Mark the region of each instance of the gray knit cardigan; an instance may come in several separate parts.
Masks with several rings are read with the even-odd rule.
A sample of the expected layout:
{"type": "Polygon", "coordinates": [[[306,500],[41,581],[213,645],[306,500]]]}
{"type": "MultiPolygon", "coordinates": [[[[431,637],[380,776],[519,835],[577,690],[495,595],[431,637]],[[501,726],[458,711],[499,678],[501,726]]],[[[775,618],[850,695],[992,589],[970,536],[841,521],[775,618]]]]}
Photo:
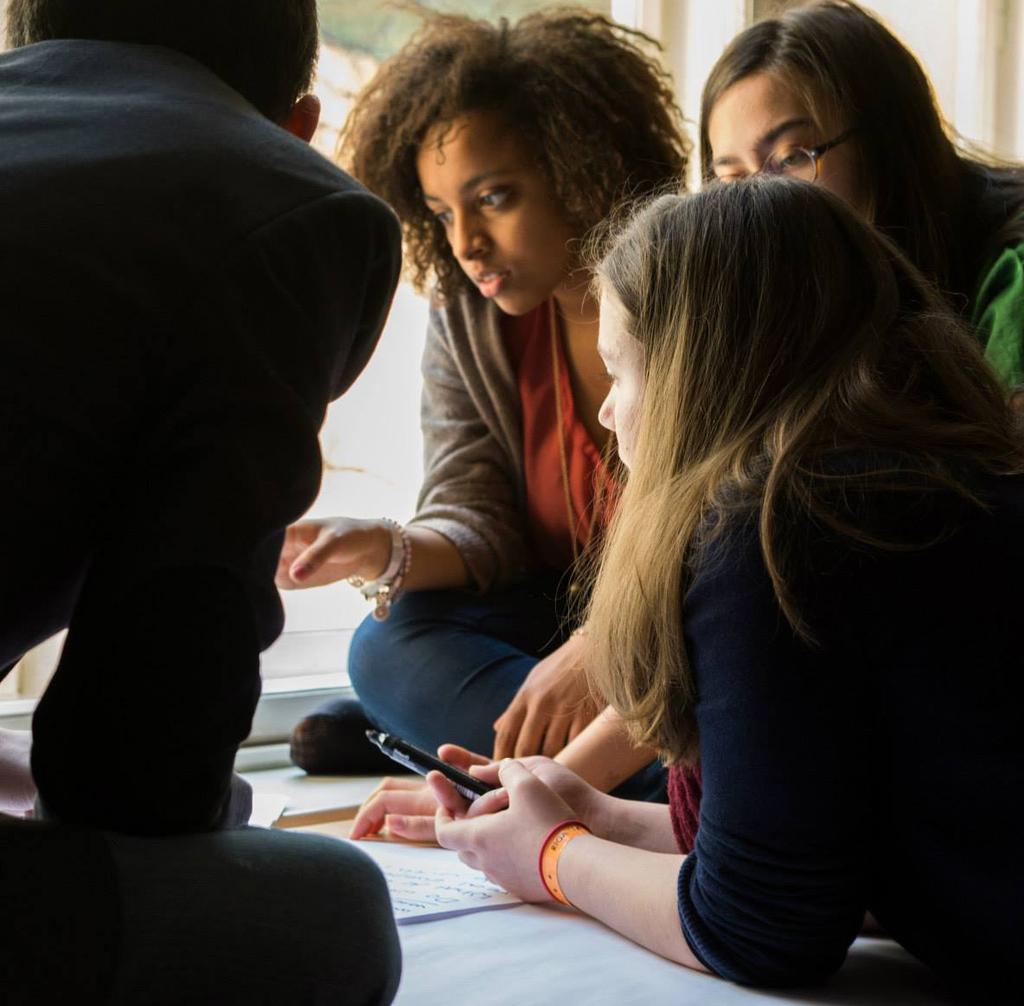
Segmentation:
{"type": "Polygon", "coordinates": [[[521,406],[516,379],[504,345],[498,308],[492,303],[470,293],[446,306],[432,306],[422,365],[423,386],[420,416],[424,443],[424,480],[417,503],[417,513],[409,524],[434,529],[456,545],[478,590],[485,591],[515,579],[524,573],[527,556],[521,406]]]}

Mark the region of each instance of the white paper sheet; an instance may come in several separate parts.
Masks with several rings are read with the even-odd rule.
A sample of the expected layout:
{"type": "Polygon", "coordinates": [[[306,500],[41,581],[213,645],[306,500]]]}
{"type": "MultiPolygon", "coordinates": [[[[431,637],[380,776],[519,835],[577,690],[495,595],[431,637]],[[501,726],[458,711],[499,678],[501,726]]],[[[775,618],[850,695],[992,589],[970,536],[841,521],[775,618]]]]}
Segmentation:
{"type": "Polygon", "coordinates": [[[481,873],[462,864],[454,854],[439,849],[382,842],[354,842],[356,846],[373,858],[381,868],[387,882],[396,919],[400,925],[519,905],[521,900],[489,882],[481,873]]]}
{"type": "Polygon", "coordinates": [[[282,794],[258,792],[252,792],[252,809],[250,818],[248,823],[252,826],[270,828],[281,815],[287,804],[287,797],[282,794]]]}

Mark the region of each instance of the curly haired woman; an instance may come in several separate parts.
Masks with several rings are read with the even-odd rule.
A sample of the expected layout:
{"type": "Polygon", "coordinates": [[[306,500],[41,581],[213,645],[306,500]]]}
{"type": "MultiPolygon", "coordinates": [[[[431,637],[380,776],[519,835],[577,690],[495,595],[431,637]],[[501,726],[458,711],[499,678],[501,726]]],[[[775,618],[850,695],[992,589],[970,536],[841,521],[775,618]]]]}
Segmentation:
{"type": "MultiPolygon", "coordinates": [[[[424,480],[415,515],[404,529],[389,521],[340,518],[304,522],[290,529],[277,574],[281,588],[310,587],[349,578],[376,602],[376,613],[357,630],[350,652],[349,672],[368,720],[428,749],[448,740],[499,756],[559,752],[598,715],[581,672],[579,636],[562,637],[571,568],[602,527],[600,499],[612,487],[603,457],[609,436],[596,419],[608,382],[597,349],[597,305],[589,294],[592,276],[579,257],[580,242],[622,199],[680,187],[690,148],[668,78],[650,51],[651,40],[583,9],[555,9],[496,25],[459,16],[434,14],[359,96],[341,139],[341,154],[355,176],[394,207],[403,223],[408,271],[417,289],[432,287],[432,311],[423,365],[424,480]]],[[[293,737],[293,757],[310,770],[350,770],[358,765],[366,723],[358,706],[343,699],[302,722],[293,737]]],[[[608,788],[645,766],[650,755],[605,743],[617,725],[598,720],[580,770],[608,788]],[[605,752],[599,766],[588,754],[597,747],[605,752]]],[[[638,795],[659,791],[664,777],[656,767],[633,786],[638,795]]]]}

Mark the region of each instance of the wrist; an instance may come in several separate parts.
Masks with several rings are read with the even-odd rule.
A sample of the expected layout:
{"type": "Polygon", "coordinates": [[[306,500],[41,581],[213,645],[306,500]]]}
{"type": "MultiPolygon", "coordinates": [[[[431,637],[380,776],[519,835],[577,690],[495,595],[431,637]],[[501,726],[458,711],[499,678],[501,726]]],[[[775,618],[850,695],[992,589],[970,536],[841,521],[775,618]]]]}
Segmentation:
{"type": "Polygon", "coordinates": [[[572,903],[562,889],[559,879],[559,865],[563,854],[574,841],[589,834],[589,829],[582,821],[572,819],[561,822],[549,831],[540,848],[538,858],[538,869],[542,886],[552,899],[573,908],[572,903]]]}
{"type": "Polygon", "coordinates": [[[390,526],[382,521],[365,521],[366,547],[357,575],[368,581],[378,580],[383,575],[390,565],[393,554],[393,541],[390,526]]]}
{"type": "Polygon", "coordinates": [[[582,809],[582,818],[595,836],[614,841],[620,841],[614,834],[617,829],[619,816],[616,812],[618,803],[623,802],[597,789],[593,789],[582,809]]]}
{"type": "Polygon", "coordinates": [[[378,621],[384,621],[389,617],[392,604],[403,594],[405,578],[410,569],[412,558],[411,541],[405,529],[395,521],[386,518],[374,524],[374,529],[387,535],[388,541],[386,552],[388,557],[383,570],[368,582],[365,577],[357,573],[348,577],[349,584],[360,590],[364,597],[374,603],[373,617],[378,621]]]}

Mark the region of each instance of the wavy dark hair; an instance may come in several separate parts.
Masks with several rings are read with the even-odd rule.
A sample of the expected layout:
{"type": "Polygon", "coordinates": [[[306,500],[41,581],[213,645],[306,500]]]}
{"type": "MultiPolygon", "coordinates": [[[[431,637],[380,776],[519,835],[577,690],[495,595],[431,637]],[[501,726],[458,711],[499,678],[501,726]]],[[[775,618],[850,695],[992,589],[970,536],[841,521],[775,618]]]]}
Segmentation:
{"type": "Polygon", "coordinates": [[[1024,441],[1016,419],[974,339],[901,250],[833,193],[806,182],[757,177],[734,184],[717,184],[689,197],[662,197],[629,221],[596,271],[598,287],[624,307],[627,330],[643,348],[645,380],[633,465],[608,533],[588,613],[588,669],[597,692],[620,711],[638,743],[655,746],[668,761],[692,759],[696,750],[693,685],[680,620],[686,588],[710,541],[740,515],[756,515],[762,552],[780,608],[797,635],[815,640],[802,585],[808,573],[802,542],[809,530],[857,550],[929,548],[935,529],[876,521],[871,514],[887,500],[908,517],[925,497],[953,502],[953,513],[986,505],[972,487],[977,473],[1018,474],[1024,471],[1024,441]]]}
{"type": "Polygon", "coordinates": [[[12,48],[54,39],[86,39],[158,45],[177,50],[200,62],[276,123],[284,121],[296,100],[311,87],[318,50],[318,22],[315,0],[112,0],[7,0],[7,39],[12,48]]]}
{"type": "Polygon", "coordinates": [[[622,200],[682,186],[690,148],[670,79],[656,60],[657,44],[650,38],[582,8],[553,8],[527,15],[512,25],[503,19],[500,24],[417,8],[424,24],[398,54],[386,61],[357,99],[338,143],[341,164],[396,210],[404,229],[407,274],[420,292],[432,281],[443,299],[473,288],[455,261],[442,226],[424,204],[415,159],[429,131],[471,111],[498,112],[535,152],[573,231],[581,238],[622,200]]]}
{"type": "Polygon", "coordinates": [[[700,141],[702,176],[707,180],[713,176],[708,129],[709,116],[722,94],[739,80],[756,73],[770,72],[796,90],[823,136],[854,126],[858,129],[847,142],[857,153],[861,185],[868,199],[873,222],[904,249],[916,266],[938,285],[956,311],[963,312],[975,294],[984,270],[1004,247],[1024,240],[1024,172],[1020,167],[982,160],[959,146],[940,113],[929,82],[917,59],[878,19],[855,3],[830,0],[810,3],[753,25],[733,39],[711,70],[702,97],[700,141]]]}

